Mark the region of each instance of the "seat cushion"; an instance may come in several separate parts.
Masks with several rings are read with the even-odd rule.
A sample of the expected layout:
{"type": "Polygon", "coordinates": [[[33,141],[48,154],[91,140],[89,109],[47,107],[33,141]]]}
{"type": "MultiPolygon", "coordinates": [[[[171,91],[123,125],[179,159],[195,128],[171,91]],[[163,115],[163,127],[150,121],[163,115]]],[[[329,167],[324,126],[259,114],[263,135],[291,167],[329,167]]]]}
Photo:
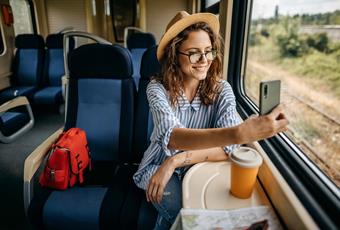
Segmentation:
{"type": "MultiPolygon", "coordinates": [[[[112,170],[113,178],[110,185],[106,186],[98,185],[90,185],[76,186],[63,191],[44,189],[37,192],[30,204],[28,211],[28,215],[31,222],[36,228],[53,229],[111,229],[114,227],[118,229],[122,229],[121,222],[121,211],[127,196],[132,179],[132,175],[137,169],[123,166],[120,170],[116,170],[116,175],[113,168],[112,170]]],[[[88,179],[85,176],[85,181],[88,179]]]]}
{"type": "Polygon", "coordinates": [[[11,87],[7,88],[0,92],[1,103],[5,102],[14,98],[18,96],[25,96],[29,98],[29,99],[32,98],[33,94],[37,91],[37,87],[31,86],[26,86],[28,87],[22,86],[18,86],[16,87],[11,87]]]}
{"type": "Polygon", "coordinates": [[[43,218],[44,226],[48,229],[75,229],[92,230],[99,229],[100,217],[100,209],[105,196],[108,190],[107,188],[99,187],[76,187],[63,191],[53,191],[44,205],[43,214],[43,218]]]}
{"type": "Polygon", "coordinates": [[[47,87],[40,90],[35,93],[33,99],[36,104],[58,104],[62,102],[63,100],[62,95],[62,91],[61,86],[50,86],[52,87],[47,87]]]}
{"type": "Polygon", "coordinates": [[[25,113],[15,112],[7,112],[3,114],[2,114],[0,118],[2,122],[2,124],[0,127],[1,131],[4,136],[9,136],[17,131],[29,122],[29,115],[25,113]]]}

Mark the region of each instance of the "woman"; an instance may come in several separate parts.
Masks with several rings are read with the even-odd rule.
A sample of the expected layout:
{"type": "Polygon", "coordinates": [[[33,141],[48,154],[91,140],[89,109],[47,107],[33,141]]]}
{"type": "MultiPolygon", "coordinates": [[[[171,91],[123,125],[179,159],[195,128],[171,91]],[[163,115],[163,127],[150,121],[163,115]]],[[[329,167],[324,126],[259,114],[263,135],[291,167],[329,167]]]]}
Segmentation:
{"type": "Polygon", "coordinates": [[[269,115],[249,118],[242,123],[237,115],[235,99],[230,85],[221,78],[222,67],[221,47],[219,37],[219,22],[215,15],[207,13],[202,13],[190,15],[184,11],[177,14],[170,22],[159,44],[157,51],[157,57],[163,67],[160,76],[151,81],[147,88],[147,95],[155,126],[151,138],[151,144],[145,153],[138,170],[134,175],[134,179],[137,186],[145,190],[147,200],[152,202],[159,213],[155,229],[169,229],[176,217],[182,205],[182,196],[181,181],[187,166],[204,161],[217,161],[226,160],[230,152],[240,144],[246,143],[270,137],[281,131],[285,131],[288,123],[280,106],[273,110],[269,115]]]}

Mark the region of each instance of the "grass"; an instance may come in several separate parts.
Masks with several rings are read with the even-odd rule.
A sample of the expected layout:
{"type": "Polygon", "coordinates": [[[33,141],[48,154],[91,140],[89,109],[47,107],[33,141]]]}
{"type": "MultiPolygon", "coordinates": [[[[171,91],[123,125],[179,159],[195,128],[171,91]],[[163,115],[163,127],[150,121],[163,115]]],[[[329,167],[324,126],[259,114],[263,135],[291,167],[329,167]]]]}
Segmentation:
{"type": "Polygon", "coordinates": [[[340,49],[334,52],[328,54],[317,51],[318,50],[311,49],[309,53],[301,57],[280,57],[279,49],[271,38],[260,37],[260,44],[251,47],[248,51],[248,55],[260,62],[268,62],[273,63],[288,72],[311,81],[309,82],[317,87],[326,88],[326,90],[330,90],[336,97],[340,97],[340,49]]]}

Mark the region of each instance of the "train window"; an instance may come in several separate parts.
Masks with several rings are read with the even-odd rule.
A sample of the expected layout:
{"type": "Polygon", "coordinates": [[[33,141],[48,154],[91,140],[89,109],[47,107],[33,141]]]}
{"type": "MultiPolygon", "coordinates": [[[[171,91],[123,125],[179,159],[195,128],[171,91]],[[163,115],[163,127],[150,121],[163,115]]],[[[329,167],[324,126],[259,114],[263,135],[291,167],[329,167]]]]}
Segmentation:
{"type": "Polygon", "coordinates": [[[206,0],[205,3],[205,7],[207,8],[221,1],[219,0],[206,0]]]}
{"type": "Polygon", "coordinates": [[[202,0],[201,3],[201,11],[204,12],[209,12],[214,14],[218,14],[219,12],[219,10],[220,0],[202,0]]]}
{"type": "Polygon", "coordinates": [[[14,29],[15,35],[22,34],[33,33],[33,25],[32,20],[30,7],[29,3],[25,0],[10,0],[10,4],[13,12],[14,20],[14,29]]]}
{"type": "Polygon", "coordinates": [[[113,23],[113,27],[114,31],[115,39],[118,42],[123,42],[124,40],[124,28],[130,26],[134,26],[137,12],[136,5],[137,7],[137,0],[121,1],[123,0],[112,0],[110,1],[113,23]]]}
{"type": "Polygon", "coordinates": [[[246,47],[247,55],[244,61],[245,71],[243,80],[245,94],[258,106],[259,90],[259,83],[264,80],[281,79],[281,101],[285,108],[286,113],[290,121],[289,129],[286,134],[305,154],[313,162],[340,188],[340,107],[334,105],[340,105],[340,1],[315,1],[309,0],[296,2],[287,0],[278,1],[266,0],[253,0],[252,10],[246,47]]]}

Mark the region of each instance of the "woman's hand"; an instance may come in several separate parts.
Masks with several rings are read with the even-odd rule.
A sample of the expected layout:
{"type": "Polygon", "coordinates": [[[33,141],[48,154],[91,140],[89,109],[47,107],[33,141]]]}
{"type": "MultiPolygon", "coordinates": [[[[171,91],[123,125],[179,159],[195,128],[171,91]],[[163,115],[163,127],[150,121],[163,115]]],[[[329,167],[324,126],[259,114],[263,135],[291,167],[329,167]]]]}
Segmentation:
{"type": "Polygon", "coordinates": [[[246,120],[241,124],[239,136],[243,143],[247,143],[271,137],[280,132],[286,131],[289,123],[284,114],[283,109],[281,105],[279,105],[270,113],[266,115],[260,116],[252,116],[246,120]]]}
{"type": "Polygon", "coordinates": [[[165,186],[166,186],[174,172],[175,168],[175,167],[172,165],[171,157],[166,159],[155,173],[151,178],[147,189],[146,194],[147,201],[150,201],[154,203],[160,203],[162,199],[165,186]]]}

